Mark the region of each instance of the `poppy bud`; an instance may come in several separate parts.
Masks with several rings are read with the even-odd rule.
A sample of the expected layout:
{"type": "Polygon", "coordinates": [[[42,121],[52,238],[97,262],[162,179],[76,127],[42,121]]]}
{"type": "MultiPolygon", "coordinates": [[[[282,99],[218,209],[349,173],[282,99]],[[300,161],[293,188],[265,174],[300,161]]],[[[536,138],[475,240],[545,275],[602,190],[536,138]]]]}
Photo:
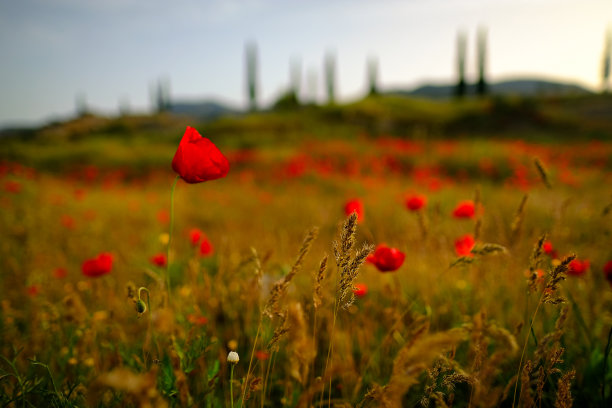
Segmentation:
{"type": "Polygon", "coordinates": [[[143,300],[139,299],[138,299],[135,304],[135,307],[138,314],[142,314],[146,312],[147,308],[145,303],[143,300]]]}

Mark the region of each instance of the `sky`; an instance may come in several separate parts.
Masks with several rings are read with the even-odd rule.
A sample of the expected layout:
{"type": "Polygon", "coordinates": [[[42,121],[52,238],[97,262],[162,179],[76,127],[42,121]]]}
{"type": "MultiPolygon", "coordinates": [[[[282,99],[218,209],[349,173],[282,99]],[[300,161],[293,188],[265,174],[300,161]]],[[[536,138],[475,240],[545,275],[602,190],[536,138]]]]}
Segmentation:
{"type": "Polygon", "coordinates": [[[199,0],[0,0],[0,127],[12,125],[34,125],[74,115],[77,98],[85,98],[88,108],[101,114],[116,115],[121,105],[139,113],[151,109],[150,87],[161,79],[169,82],[172,100],[213,99],[241,109],[247,106],[245,71],[245,44],[256,43],[258,55],[259,104],[271,104],[289,85],[291,64],[299,65],[301,74],[301,96],[324,99],[323,68],[326,54],[336,55],[337,96],[340,101],[356,100],[366,92],[366,62],[370,57],[378,59],[378,78],[381,89],[412,88],[425,83],[452,83],[456,76],[456,44],[458,31],[467,34],[467,77],[470,82],[476,77],[476,34],[481,26],[487,33],[487,74],[490,81],[527,77],[535,77],[572,82],[594,90],[599,90],[606,30],[612,26],[612,0],[199,0]]]}

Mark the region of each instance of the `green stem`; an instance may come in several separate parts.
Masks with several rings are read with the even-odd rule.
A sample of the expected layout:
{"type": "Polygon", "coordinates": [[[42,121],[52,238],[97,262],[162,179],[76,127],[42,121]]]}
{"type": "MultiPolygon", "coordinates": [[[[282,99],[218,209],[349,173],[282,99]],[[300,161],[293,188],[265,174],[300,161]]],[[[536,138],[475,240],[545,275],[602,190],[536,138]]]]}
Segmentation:
{"type": "Polygon", "coordinates": [[[607,344],[605,350],[604,358],[603,371],[602,395],[602,398],[605,406],[606,397],[605,399],[605,390],[606,382],[605,382],[607,371],[607,365],[608,357],[610,352],[612,337],[612,326],[608,335],[608,337],[607,344]]]}
{"type": "Polygon", "coordinates": [[[147,305],[149,313],[149,314],[151,313],[150,300],[150,294],[149,290],[145,287],[140,287],[138,291],[138,298],[140,301],[141,297],[141,292],[144,290],[147,294],[147,305]]]}
{"type": "Polygon", "coordinates": [[[243,403],[246,396],[246,390],[248,386],[248,384],[250,372],[252,365],[254,354],[256,346],[258,340],[262,325],[262,321],[263,319],[261,316],[260,319],[257,330],[251,353],[249,364],[247,371],[246,378],[244,384],[244,390],[242,396],[240,407],[242,408],[243,403]]]}
{"type": "Polygon", "coordinates": [[[173,183],[171,191],[171,198],[170,221],[169,236],[167,248],[167,264],[166,277],[167,293],[168,291],[167,297],[167,301],[169,305],[171,296],[170,275],[170,251],[173,233],[174,219],[174,194],[176,185],[180,177],[177,175],[173,183]]]}
{"type": "Polygon", "coordinates": [[[233,373],[235,364],[231,363],[230,372],[230,394],[231,408],[235,407],[234,406],[233,399],[233,373]]]}
{"type": "MultiPolygon", "coordinates": [[[[528,332],[527,332],[521,356],[517,373],[517,377],[515,385],[512,406],[514,408],[516,400],[516,395],[520,378],[521,370],[523,361],[527,347],[528,342],[530,333],[533,329],[534,322],[540,306],[543,302],[544,296],[544,291],[539,300],[533,315],[532,316],[528,332]]],[[[519,394],[519,400],[520,398],[520,392],[519,394]]],[[[522,386],[521,389],[522,392],[522,386]]]]}

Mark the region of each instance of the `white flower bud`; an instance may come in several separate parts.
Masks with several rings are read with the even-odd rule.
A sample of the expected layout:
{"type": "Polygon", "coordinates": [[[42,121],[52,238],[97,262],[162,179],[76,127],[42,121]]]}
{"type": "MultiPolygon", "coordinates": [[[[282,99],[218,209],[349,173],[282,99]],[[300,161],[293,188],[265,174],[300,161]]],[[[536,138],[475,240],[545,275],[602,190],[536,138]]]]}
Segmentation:
{"type": "Polygon", "coordinates": [[[229,363],[236,364],[239,362],[239,357],[238,353],[234,351],[230,351],[228,355],[227,360],[229,363]]]}

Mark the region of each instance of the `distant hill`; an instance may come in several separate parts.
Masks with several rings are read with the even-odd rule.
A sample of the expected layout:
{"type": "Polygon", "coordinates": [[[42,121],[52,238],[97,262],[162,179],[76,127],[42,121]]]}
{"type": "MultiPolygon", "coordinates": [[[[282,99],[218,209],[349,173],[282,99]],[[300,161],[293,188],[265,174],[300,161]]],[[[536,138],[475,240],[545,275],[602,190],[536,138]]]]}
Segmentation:
{"type": "MultiPolygon", "coordinates": [[[[494,83],[489,85],[489,93],[493,95],[510,96],[510,95],[525,96],[554,96],[587,95],[592,94],[592,92],[578,85],[535,79],[521,79],[519,80],[511,80],[494,83]]],[[[455,85],[431,85],[427,84],[411,90],[392,90],[384,93],[391,94],[422,97],[426,98],[441,99],[454,97],[455,85]]],[[[476,88],[475,84],[467,84],[467,95],[476,95],[476,88]]]]}
{"type": "Polygon", "coordinates": [[[172,101],[170,112],[176,114],[188,116],[203,120],[213,120],[223,116],[234,116],[243,113],[242,111],[214,101],[172,101]]]}

